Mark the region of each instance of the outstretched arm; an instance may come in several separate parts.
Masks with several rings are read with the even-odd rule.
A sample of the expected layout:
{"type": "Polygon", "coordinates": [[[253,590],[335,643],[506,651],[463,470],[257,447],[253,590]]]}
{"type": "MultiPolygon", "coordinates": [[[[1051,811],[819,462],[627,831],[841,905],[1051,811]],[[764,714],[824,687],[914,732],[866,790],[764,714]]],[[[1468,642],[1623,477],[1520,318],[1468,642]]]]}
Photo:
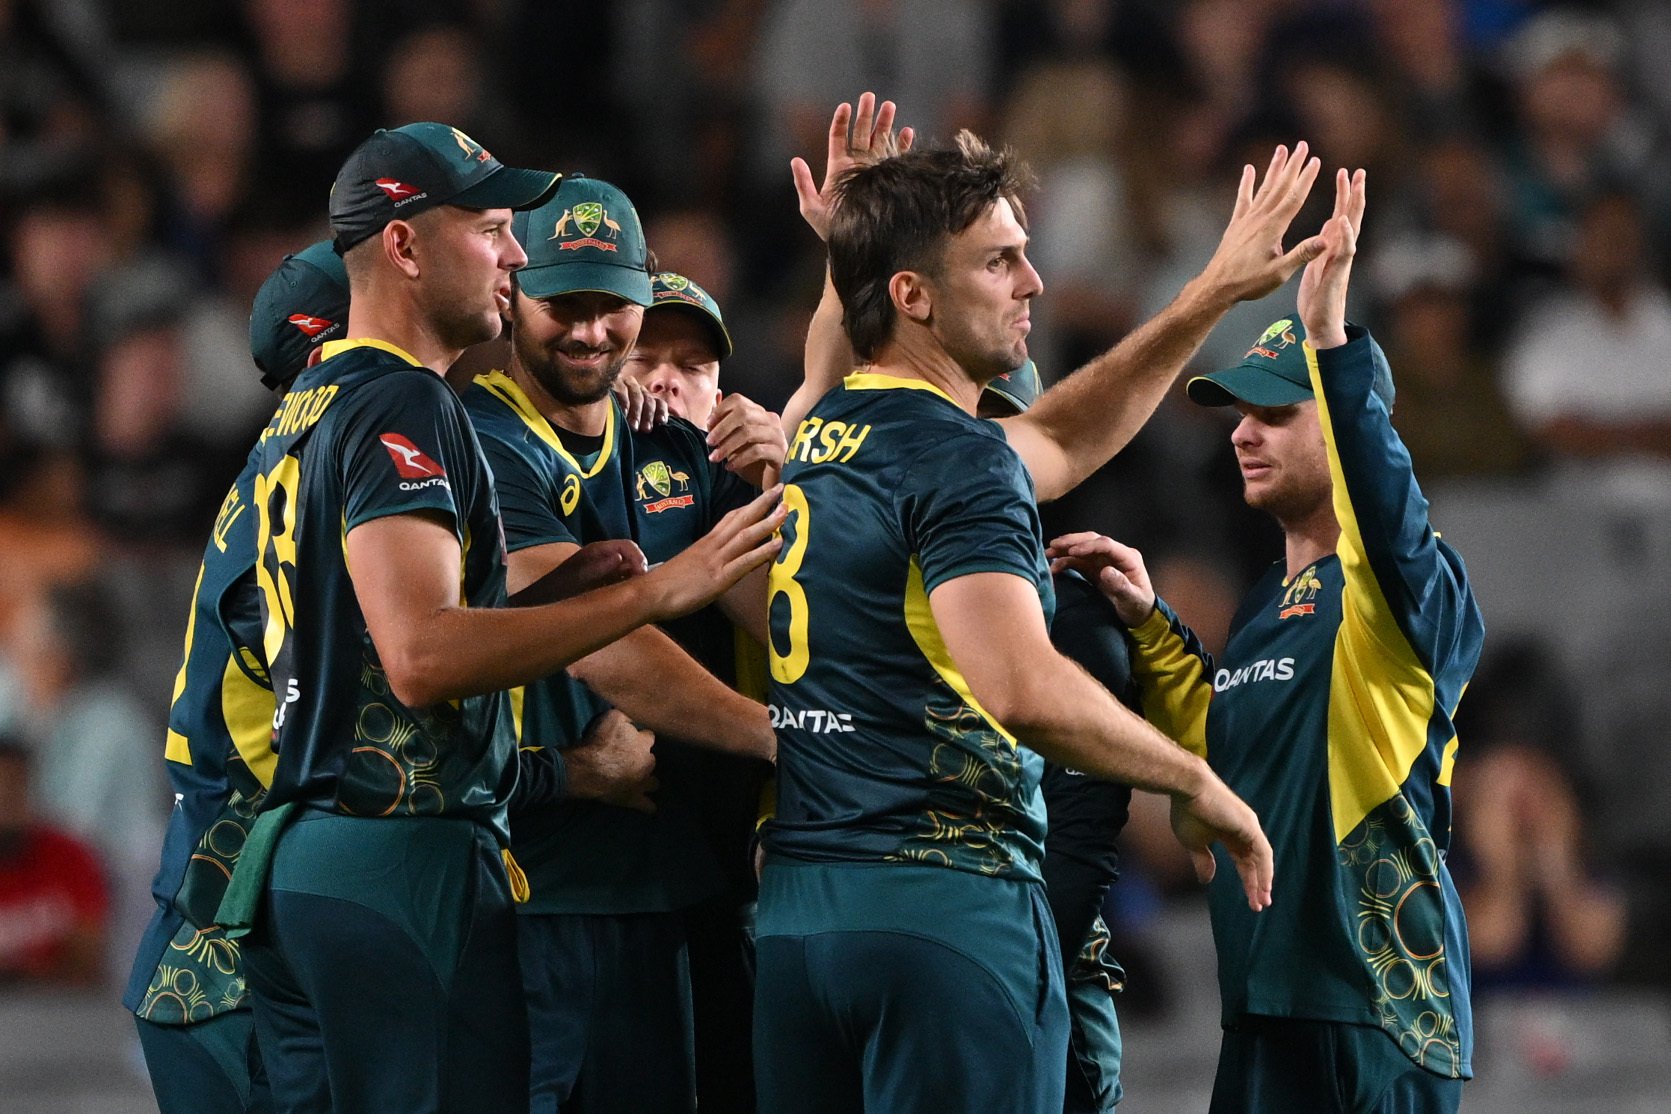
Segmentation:
{"type": "Polygon", "coordinates": [[[1124,338],[1119,344],[1045,392],[1026,414],[1001,420],[1008,438],[1031,472],[1040,502],[1064,495],[1124,447],[1147,421],[1178,374],[1222,316],[1236,303],[1269,295],[1323,249],[1321,237],[1311,237],[1285,253],[1282,239],[1306,198],[1319,169],[1318,159],[1307,158],[1308,146],[1301,141],[1292,152],[1279,145],[1258,188],[1253,166],[1244,167],[1231,219],[1210,262],[1162,312],[1124,338]]]}

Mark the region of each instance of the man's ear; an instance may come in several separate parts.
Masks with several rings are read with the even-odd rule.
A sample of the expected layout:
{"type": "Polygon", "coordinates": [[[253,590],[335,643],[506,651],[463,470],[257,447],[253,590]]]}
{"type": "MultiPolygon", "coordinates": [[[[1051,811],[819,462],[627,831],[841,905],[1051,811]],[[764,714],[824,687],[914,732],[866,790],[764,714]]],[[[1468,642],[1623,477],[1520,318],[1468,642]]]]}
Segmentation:
{"type": "Polygon", "coordinates": [[[932,316],[932,284],[923,273],[911,271],[896,272],[889,282],[889,294],[897,313],[910,320],[920,324],[926,324],[932,316]]]}
{"type": "Polygon", "coordinates": [[[381,244],[385,257],[389,264],[409,278],[419,278],[420,269],[416,256],[417,231],[410,222],[392,219],[381,231],[381,244]]]}

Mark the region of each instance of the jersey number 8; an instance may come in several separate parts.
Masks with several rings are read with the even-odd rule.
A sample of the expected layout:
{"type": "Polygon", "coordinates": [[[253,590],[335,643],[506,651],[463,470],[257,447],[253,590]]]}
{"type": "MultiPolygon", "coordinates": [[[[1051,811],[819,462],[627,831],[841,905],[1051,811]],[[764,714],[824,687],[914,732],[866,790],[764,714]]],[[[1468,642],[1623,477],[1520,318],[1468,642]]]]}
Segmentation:
{"type": "Polygon", "coordinates": [[[804,587],[795,579],[804,559],[809,537],[809,508],[804,492],[797,485],[789,484],[784,488],[782,499],[788,512],[782,530],[790,538],[769,571],[768,616],[780,595],[786,599],[788,608],[787,631],[789,646],[787,654],[780,653],[778,647],[778,623],[772,621],[769,641],[770,669],[773,679],[784,684],[792,684],[805,674],[811,658],[808,645],[809,603],[804,587]]]}

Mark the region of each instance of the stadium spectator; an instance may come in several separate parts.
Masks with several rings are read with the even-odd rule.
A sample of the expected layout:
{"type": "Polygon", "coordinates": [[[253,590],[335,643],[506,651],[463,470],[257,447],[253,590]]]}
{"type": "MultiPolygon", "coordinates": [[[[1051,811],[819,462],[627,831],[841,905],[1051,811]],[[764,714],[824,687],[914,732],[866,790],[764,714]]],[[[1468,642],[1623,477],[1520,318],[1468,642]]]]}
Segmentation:
{"type": "Polygon", "coordinates": [[[65,832],[35,817],[30,780],[33,755],[23,743],[11,736],[0,736],[0,986],[16,981],[72,986],[96,983],[102,971],[108,897],[99,863],[91,849],[65,832]]]}

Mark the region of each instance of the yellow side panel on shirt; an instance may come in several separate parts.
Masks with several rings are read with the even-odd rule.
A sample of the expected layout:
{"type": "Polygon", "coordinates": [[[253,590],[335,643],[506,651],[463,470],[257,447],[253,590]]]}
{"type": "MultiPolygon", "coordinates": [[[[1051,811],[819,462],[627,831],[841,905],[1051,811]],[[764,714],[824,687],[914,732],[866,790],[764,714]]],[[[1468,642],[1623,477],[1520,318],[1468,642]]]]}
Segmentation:
{"type": "Polygon", "coordinates": [[[1338,844],[1354,831],[1374,808],[1396,795],[1425,748],[1435,701],[1434,681],[1405,637],[1371,569],[1340,462],[1314,351],[1307,343],[1305,349],[1329,461],[1336,515],[1342,531],[1337,550],[1345,580],[1341,625],[1335,640],[1328,716],[1330,792],[1335,840],[1338,844]]]}
{"type": "Polygon", "coordinates": [[[910,633],[919,650],[938,674],[969,707],[976,711],[989,726],[1013,746],[1017,743],[1014,735],[985,710],[976,699],[948,652],[933,616],[917,559],[914,555],[910,560],[904,599],[905,620],[910,633]]]}
{"type": "Polygon", "coordinates": [[[265,789],[271,786],[277,762],[277,755],[272,746],[272,725],[276,706],[273,691],[251,680],[236,659],[236,651],[228,657],[221,683],[222,711],[233,744],[251,772],[265,789]]]}

